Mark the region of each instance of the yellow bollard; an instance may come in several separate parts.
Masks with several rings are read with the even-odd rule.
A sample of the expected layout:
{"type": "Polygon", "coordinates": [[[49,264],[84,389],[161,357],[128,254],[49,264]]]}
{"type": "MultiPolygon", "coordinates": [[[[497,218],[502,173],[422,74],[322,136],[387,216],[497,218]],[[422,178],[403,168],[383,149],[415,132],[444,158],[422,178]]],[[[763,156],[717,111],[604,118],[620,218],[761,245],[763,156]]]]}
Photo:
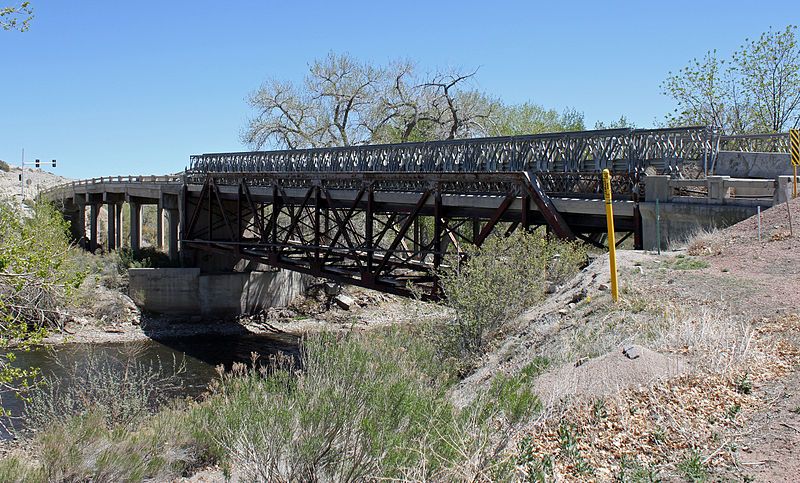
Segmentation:
{"type": "Polygon", "coordinates": [[[610,264],[611,284],[611,292],[613,301],[618,301],[618,287],[615,246],[615,236],[613,216],[612,199],[610,180],[610,173],[608,169],[604,169],[602,174],[607,222],[608,240],[610,264]]]}

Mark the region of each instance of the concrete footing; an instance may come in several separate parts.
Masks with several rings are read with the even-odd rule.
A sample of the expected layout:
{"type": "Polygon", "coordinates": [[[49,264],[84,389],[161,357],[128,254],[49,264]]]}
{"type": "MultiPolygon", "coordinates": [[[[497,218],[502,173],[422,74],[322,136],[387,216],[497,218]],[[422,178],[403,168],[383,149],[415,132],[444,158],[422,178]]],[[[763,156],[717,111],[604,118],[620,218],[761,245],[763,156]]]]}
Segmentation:
{"type": "Polygon", "coordinates": [[[307,276],[296,272],[287,271],[239,272],[208,274],[201,273],[200,268],[131,268],[129,272],[129,295],[139,307],[146,311],[175,315],[230,316],[252,313],[271,307],[284,307],[303,294],[311,279],[307,276]]]}

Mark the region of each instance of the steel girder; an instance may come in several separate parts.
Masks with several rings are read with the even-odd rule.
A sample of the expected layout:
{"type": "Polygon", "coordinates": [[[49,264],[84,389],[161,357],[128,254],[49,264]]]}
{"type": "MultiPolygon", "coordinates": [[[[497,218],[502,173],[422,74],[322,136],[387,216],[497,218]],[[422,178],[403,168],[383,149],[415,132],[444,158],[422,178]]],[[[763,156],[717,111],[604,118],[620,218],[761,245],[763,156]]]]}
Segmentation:
{"type": "MultiPolygon", "coordinates": [[[[400,174],[398,173],[336,173],[297,173],[286,179],[283,174],[231,173],[207,174],[200,191],[184,191],[184,205],[187,221],[182,230],[182,241],[185,247],[212,251],[347,283],[404,295],[420,290],[426,297],[437,297],[436,272],[466,243],[480,245],[492,234],[509,234],[515,230],[543,226],[559,237],[585,239],[592,234],[602,233],[604,219],[559,214],[535,173],[427,173],[425,187],[401,193],[405,202],[376,201],[375,194],[400,174]],[[442,198],[470,183],[480,184],[484,195],[500,201],[495,205],[454,207],[443,203],[442,198]]],[[[635,231],[632,222],[621,221],[621,231],[635,231]]]]}

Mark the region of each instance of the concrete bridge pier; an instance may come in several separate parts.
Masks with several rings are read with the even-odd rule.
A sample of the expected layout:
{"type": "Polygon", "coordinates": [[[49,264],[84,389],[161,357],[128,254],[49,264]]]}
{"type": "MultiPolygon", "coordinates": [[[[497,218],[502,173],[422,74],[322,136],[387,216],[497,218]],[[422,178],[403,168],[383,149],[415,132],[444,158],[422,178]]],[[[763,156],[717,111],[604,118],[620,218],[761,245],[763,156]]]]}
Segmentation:
{"type": "Polygon", "coordinates": [[[165,210],[167,215],[168,251],[170,260],[175,261],[179,261],[179,239],[178,235],[179,231],[179,210],[175,209],[168,209],[170,210],[165,210]]]}
{"type": "Polygon", "coordinates": [[[156,209],[156,247],[159,249],[163,248],[163,215],[164,217],[163,207],[161,199],[159,199],[156,209]]]}
{"type": "Polygon", "coordinates": [[[95,252],[98,246],[98,226],[99,208],[99,204],[93,202],[89,204],[90,208],[89,216],[90,220],[89,245],[89,251],[93,253],[95,252]]]}
{"type": "Polygon", "coordinates": [[[79,246],[85,249],[87,248],[86,237],[86,211],[85,196],[80,195],[76,195],[65,209],[72,208],[73,216],[73,221],[71,225],[71,232],[74,239],[78,241],[79,246]]]}
{"type": "Polygon", "coordinates": [[[128,200],[130,211],[130,244],[131,250],[135,252],[141,250],[141,229],[142,225],[141,220],[141,203],[130,196],[128,200]]]}
{"type": "Polygon", "coordinates": [[[117,248],[116,243],[117,239],[116,210],[116,204],[112,202],[108,202],[106,205],[107,213],[107,228],[108,232],[107,237],[107,244],[106,249],[109,251],[113,250],[117,248]]]}
{"type": "Polygon", "coordinates": [[[121,248],[121,243],[122,239],[121,234],[122,229],[121,218],[121,211],[124,198],[121,194],[111,193],[103,193],[103,199],[106,209],[107,231],[107,242],[105,248],[109,251],[121,248]]]}
{"type": "Polygon", "coordinates": [[[164,220],[167,225],[166,229],[168,254],[172,261],[178,261],[180,256],[179,245],[179,236],[180,210],[179,195],[161,193],[157,207],[157,243],[159,248],[163,248],[164,232],[164,220]],[[166,220],[163,219],[166,214],[166,220]]]}
{"type": "Polygon", "coordinates": [[[123,239],[122,232],[123,232],[122,219],[122,213],[123,203],[114,203],[114,212],[116,229],[115,236],[115,244],[117,248],[121,248],[123,239]]]}

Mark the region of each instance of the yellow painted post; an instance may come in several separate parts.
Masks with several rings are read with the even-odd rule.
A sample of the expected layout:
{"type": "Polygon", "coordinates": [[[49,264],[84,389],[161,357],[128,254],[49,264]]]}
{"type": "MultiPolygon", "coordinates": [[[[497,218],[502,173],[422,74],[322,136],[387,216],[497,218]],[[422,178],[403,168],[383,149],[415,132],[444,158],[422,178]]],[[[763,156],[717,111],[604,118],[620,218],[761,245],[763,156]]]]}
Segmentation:
{"type": "Polygon", "coordinates": [[[608,169],[604,169],[602,174],[603,180],[604,193],[606,213],[607,223],[609,254],[610,263],[611,289],[612,298],[615,303],[618,299],[618,286],[616,260],[614,221],[613,220],[612,195],[610,181],[610,173],[608,169]]]}
{"type": "Polygon", "coordinates": [[[794,129],[790,129],[789,133],[790,143],[790,156],[793,167],[793,198],[797,198],[797,168],[800,164],[800,130],[794,129]]]}

